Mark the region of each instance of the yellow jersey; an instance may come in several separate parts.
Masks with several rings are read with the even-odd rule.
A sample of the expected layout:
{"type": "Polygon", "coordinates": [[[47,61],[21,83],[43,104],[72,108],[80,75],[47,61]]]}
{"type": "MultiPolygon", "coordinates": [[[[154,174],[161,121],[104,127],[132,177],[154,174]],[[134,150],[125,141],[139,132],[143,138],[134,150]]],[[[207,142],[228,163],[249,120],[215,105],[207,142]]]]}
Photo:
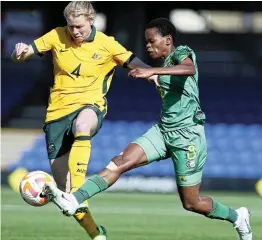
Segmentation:
{"type": "Polygon", "coordinates": [[[53,121],[71,113],[80,108],[88,104],[103,106],[107,108],[107,103],[105,96],[110,86],[116,65],[123,65],[129,61],[133,57],[133,53],[128,51],[113,38],[108,36],[101,32],[96,30],[92,25],[92,31],[88,39],[79,46],[75,45],[67,28],[68,27],[59,27],[52,30],[34,41],[32,45],[35,53],[42,53],[51,50],[53,58],[54,72],[54,84],[51,89],[45,122],[53,121]]]}

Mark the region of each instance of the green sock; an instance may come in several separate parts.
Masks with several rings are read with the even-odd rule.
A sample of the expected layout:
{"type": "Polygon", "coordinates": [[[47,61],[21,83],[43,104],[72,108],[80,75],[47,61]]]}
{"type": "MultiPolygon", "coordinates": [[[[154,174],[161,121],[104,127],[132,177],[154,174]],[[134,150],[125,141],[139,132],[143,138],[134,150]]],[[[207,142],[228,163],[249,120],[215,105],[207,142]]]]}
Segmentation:
{"type": "Polygon", "coordinates": [[[214,199],[212,199],[213,203],[213,208],[211,212],[207,215],[208,218],[215,219],[226,220],[232,223],[234,223],[237,219],[238,217],[238,213],[234,210],[233,209],[226,206],[218,202],[214,199]]]}
{"type": "Polygon", "coordinates": [[[85,201],[93,196],[98,193],[103,191],[108,188],[108,184],[103,178],[98,175],[94,175],[94,176],[89,177],[87,181],[75,192],[73,194],[78,202],[79,204],[85,201]]]}

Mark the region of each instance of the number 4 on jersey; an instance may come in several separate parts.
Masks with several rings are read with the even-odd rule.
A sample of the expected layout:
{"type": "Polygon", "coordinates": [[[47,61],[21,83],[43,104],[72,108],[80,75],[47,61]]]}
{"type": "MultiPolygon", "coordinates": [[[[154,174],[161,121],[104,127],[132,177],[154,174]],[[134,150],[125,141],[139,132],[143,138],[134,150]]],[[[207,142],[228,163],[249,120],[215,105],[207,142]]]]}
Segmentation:
{"type": "Polygon", "coordinates": [[[70,73],[77,76],[77,79],[80,75],[80,72],[81,64],[80,64],[70,73]]]}

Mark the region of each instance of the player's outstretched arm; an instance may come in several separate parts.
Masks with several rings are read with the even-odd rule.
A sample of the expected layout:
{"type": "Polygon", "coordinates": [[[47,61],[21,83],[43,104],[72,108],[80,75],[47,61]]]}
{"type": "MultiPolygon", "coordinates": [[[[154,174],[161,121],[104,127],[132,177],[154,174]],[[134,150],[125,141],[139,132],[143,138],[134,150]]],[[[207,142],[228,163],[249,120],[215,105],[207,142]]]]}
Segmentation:
{"type": "Polygon", "coordinates": [[[154,75],[174,75],[187,76],[191,76],[195,74],[195,68],[194,64],[190,58],[187,58],[181,62],[181,64],[173,66],[167,67],[152,68],[146,69],[148,68],[138,68],[134,69],[129,72],[129,76],[132,76],[138,78],[148,78],[154,75]]]}
{"type": "Polygon", "coordinates": [[[11,56],[11,60],[15,62],[22,62],[24,61],[35,54],[32,46],[24,43],[18,43],[16,44],[11,56]]]}

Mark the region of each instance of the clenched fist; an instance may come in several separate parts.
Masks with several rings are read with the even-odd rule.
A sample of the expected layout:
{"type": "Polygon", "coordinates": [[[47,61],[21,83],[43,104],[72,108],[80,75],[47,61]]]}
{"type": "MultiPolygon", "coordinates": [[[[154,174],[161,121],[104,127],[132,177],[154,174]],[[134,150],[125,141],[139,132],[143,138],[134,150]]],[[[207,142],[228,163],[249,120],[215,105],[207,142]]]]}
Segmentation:
{"type": "Polygon", "coordinates": [[[27,53],[29,49],[29,46],[27,44],[23,43],[18,43],[15,45],[15,49],[16,59],[20,59],[20,58],[23,53],[27,53]]]}

